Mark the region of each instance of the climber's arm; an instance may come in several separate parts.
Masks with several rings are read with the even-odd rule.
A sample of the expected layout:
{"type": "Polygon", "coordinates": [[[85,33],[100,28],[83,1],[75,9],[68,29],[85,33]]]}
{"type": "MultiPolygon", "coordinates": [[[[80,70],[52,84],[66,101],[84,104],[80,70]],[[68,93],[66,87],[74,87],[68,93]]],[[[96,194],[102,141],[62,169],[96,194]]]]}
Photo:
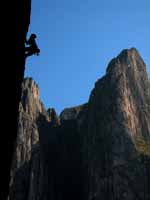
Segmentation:
{"type": "Polygon", "coordinates": [[[25,43],[28,44],[29,44],[29,39],[28,41],[25,37],[25,43]]]}
{"type": "Polygon", "coordinates": [[[40,49],[38,47],[37,50],[36,54],[38,57],[40,53],[40,49]]]}

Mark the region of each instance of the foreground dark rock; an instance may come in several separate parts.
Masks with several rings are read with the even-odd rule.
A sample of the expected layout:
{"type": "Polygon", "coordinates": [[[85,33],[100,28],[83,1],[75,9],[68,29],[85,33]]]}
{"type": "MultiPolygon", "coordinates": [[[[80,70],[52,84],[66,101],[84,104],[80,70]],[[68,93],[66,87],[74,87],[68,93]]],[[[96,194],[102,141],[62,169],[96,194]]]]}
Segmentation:
{"type": "Polygon", "coordinates": [[[55,200],[59,199],[100,200],[150,200],[150,94],[150,83],[146,71],[146,67],[142,59],[136,49],[133,48],[128,50],[124,50],[108,64],[106,75],[97,81],[89,99],[88,103],[72,108],[66,108],[58,117],[54,109],[50,108],[47,112],[39,99],[39,91],[38,87],[32,79],[28,78],[24,80],[18,127],[18,133],[11,173],[10,196],[10,200],[47,200],[51,199],[55,200]]]}
{"type": "Polygon", "coordinates": [[[1,86],[1,90],[3,95],[2,100],[3,110],[2,118],[1,129],[6,131],[4,132],[8,134],[3,134],[0,144],[1,149],[0,154],[1,160],[5,160],[5,162],[1,162],[1,173],[0,177],[5,177],[0,179],[1,186],[0,199],[7,199],[8,194],[9,190],[10,174],[11,164],[13,153],[13,148],[17,135],[17,128],[18,116],[19,104],[21,96],[21,85],[23,81],[24,75],[25,66],[24,47],[24,43],[26,35],[27,34],[30,22],[31,0],[26,0],[20,1],[18,0],[10,1],[9,7],[8,3],[4,4],[5,15],[3,15],[3,21],[5,25],[6,25],[1,37],[5,41],[1,49],[3,49],[1,58],[2,63],[5,63],[5,67],[3,67],[3,75],[5,82],[3,80],[1,86]],[[8,125],[8,121],[7,117],[4,117],[6,113],[9,113],[9,127],[8,125]],[[7,81],[11,84],[6,84],[7,81]],[[4,152],[4,148],[5,146],[5,154],[4,152]]]}

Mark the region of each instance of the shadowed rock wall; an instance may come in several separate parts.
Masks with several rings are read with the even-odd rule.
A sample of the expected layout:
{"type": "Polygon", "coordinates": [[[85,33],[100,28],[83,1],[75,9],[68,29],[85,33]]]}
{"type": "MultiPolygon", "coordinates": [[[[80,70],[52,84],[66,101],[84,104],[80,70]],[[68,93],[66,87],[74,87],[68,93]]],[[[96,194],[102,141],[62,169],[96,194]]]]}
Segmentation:
{"type": "Polygon", "coordinates": [[[15,200],[36,200],[41,199],[47,200],[51,199],[55,200],[60,199],[64,200],[68,199],[103,200],[150,200],[150,94],[150,83],[147,76],[146,67],[144,62],[136,49],[124,49],[116,58],[112,59],[107,68],[106,75],[97,81],[92,91],[88,102],[80,106],[64,109],[58,118],[54,108],[51,108],[46,111],[39,98],[39,89],[35,82],[30,78],[24,80],[20,107],[20,111],[18,129],[18,133],[11,174],[12,176],[10,186],[10,199],[15,200]]]}

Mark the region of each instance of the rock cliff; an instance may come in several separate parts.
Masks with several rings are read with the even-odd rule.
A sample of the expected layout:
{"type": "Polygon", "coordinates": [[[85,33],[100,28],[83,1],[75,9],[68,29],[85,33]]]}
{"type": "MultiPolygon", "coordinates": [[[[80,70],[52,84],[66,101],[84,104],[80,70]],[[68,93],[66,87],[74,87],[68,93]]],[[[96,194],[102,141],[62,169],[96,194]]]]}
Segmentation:
{"type": "Polygon", "coordinates": [[[129,50],[124,50],[115,58],[109,63],[106,74],[104,77],[97,81],[89,99],[89,105],[86,130],[88,137],[85,136],[87,149],[85,148],[88,153],[87,159],[89,183],[88,190],[90,198],[102,199],[108,199],[112,200],[121,199],[129,200],[134,199],[150,199],[149,187],[150,189],[150,176],[149,178],[150,170],[150,83],[146,71],[146,67],[142,59],[136,49],[133,48],[129,50]]]}
{"type": "Polygon", "coordinates": [[[8,127],[8,121],[5,116],[3,119],[2,128],[5,132],[10,133],[10,129],[12,134],[3,134],[3,139],[0,144],[1,150],[1,156],[0,154],[1,159],[6,161],[1,163],[2,170],[1,171],[1,176],[6,177],[3,179],[1,179],[1,186],[2,184],[0,195],[0,199],[6,199],[8,195],[9,187],[10,176],[9,175],[13,153],[13,146],[17,136],[17,128],[18,116],[19,104],[21,96],[21,86],[24,77],[25,63],[24,49],[25,49],[24,43],[29,26],[30,22],[31,0],[22,0],[24,1],[15,0],[10,2],[8,7],[8,3],[4,4],[5,15],[3,17],[3,28],[5,25],[5,29],[2,33],[2,36],[4,43],[1,48],[6,50],[2,52],[2,63],[5,63],[5,67],[3,67],[3,77],[5,77],[5,80],[9,80],[10,84],[6,84],[2,83],[2,90],[3,96],[2,100],[3,102],[2,104],[5,108],[2,115],[4,116],[7,113],[9,113],[9,118],[11,119],[8,127]],[[5,146],[5,155],[3,152],[3,146],[5,146]]]}
{"type": "Polygon", "coordinates": [[[51,108],[46,111],[39,98],[39,89],[35,82],[30,78],[25,79],[22,86],[22,94],[20,106],[20,113],[18,125],[18,134],[15,147],[14,158],[12,164],[10,188],[10,193],[9,198],[12,200],[46,200],[50,199],[55,200],[60,199],[99,200],[150,200],[150,96],[150,82],[146,70],[146,66],[143,60],[135,48],[123,50],[116,58],[112,59],[108,65],[105,76],[99,79],[95,84],[87,103],[76,107],[64,109],[58,118],[54,108],[51,108]]]}

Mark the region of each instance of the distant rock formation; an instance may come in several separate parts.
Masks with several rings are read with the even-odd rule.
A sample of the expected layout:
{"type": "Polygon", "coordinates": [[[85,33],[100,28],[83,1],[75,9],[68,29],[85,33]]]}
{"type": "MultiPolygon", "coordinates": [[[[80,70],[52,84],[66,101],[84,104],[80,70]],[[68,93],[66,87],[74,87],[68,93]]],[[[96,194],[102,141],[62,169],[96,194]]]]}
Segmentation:
{"type": "Polygon", "coordinates": [[[40,123],[40,117],[43,116],[45,124],[53,121],[51,116],[56,114],[49,111],[53,109],[49,109],[47,113],[39,98],[39,89],[36,83],[30,78],[26,78],[22,85],[22,91],[21,102],[19,107],[19,111],[18,134],[16,143],[14,156],[13,160],[11,173],[10,192],[10,199],[31,199],[36,198],[37,193],[40,185],[38,185],[40,177],[40,173],[42,173],[40,168],[42,164],[41,163],[41,158],[39,148],[39,134],[38,127],[40,123]]]}
{"type": "Polygon", "coordinates": [[[39,89],[35,82],[30,78],[24,79],[20,109],[20,113],[18,125],[18,133],[11,173],[10,191],[9,200],[71,200],[88,200],[150,200],[150,94],[150,84],[144,62],[135,48],[123,50],[116,58],[111,60],[106,71],[106,75],[97,81],[87,103],[76,107],[64,109],[58,118],[55,109],[51,108],[46,111],[39,98],[39,89]]]}
{"type": "Polygon", "coordinates": [[[86,136],[87,140],[86,144],[87,148],[85,148],[88,153],[88,159],[87,163],[89,167],[89,184],[88,191],[91,198],[96,193],[96,199],[106,200],[104,199],[117,200],[138,200],[150,199],[150,194],[149,190],[150,186],[150,112],[150,85],[146,71],[146,67],[142,59],[136,49],[133,48],[128,50],[124,50],[115,58],[109,63],[106,74],[104,77],[97,81],[89,99],[89,104],[87,126],[86,130],[88,137],[86,136]]]}

